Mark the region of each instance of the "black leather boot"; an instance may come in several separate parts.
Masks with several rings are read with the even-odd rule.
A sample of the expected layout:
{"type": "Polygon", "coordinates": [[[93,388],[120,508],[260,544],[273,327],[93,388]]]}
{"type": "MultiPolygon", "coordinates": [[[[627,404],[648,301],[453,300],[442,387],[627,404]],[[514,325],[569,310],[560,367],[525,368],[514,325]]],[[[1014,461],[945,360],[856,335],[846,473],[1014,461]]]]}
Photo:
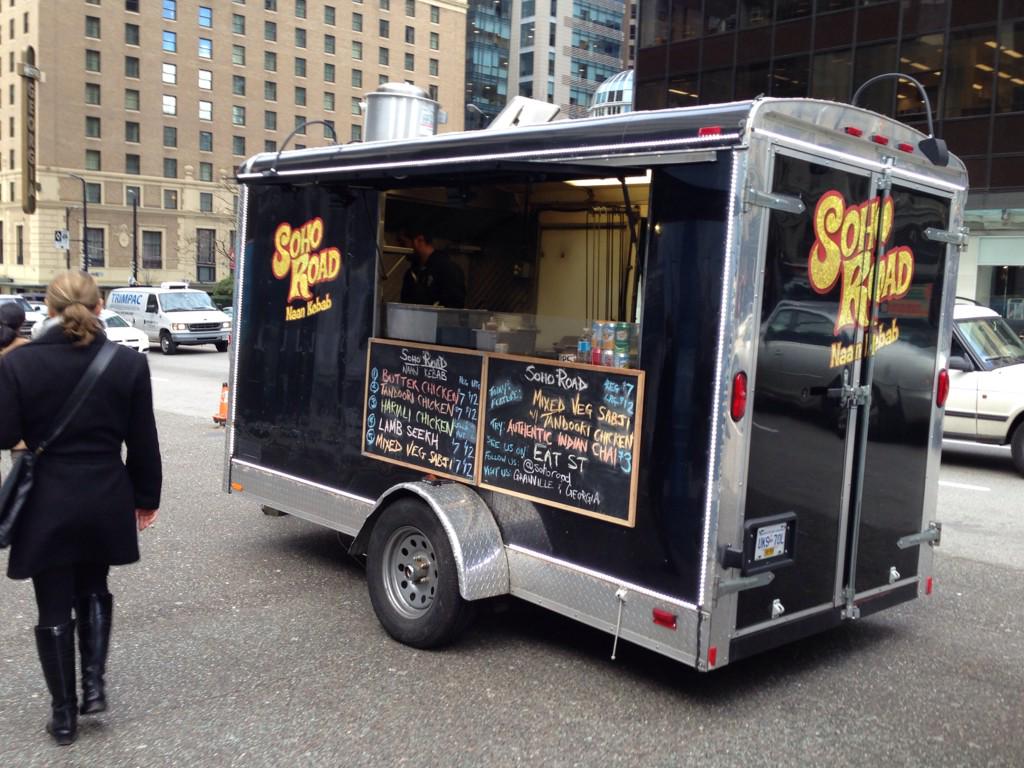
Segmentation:
{"type": "Polygon", "coordinates": [[[48,627],[35,627],[37,649],[47,686],[52,698],[51,707],[51,717],[45,728],[51,734],[58,745],[65,746],[74,742],[77,735],[77,707],[75,669],[75,622],[71,621],[63,625],[48,627]]]}
{"type": "Polygon", "coordinates": [[[107,708],[104,676],[112,622],[112,595],[108,594],[99,595],[94,594],[76,599],[76,612],[79,649],[81,658],[82,700],[80,711],[83,715],[104,712],[107,708]]]}

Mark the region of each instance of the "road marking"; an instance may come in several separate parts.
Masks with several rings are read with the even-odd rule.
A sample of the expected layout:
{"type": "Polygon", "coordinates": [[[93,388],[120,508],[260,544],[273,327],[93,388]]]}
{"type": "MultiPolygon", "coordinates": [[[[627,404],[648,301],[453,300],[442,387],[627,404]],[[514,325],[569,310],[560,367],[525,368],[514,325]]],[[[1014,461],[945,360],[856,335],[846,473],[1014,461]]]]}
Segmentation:
{"type": "Polygon", "coordinates": [[[151,376],[151,381],[164,382],[166,382],[170,380],[162,377],[151,376]]]}
{"type": "Polygon", "coordinates": [[[774,429],[766,426],[761,425],[756,422],[752,422],[754,427],[771,433],[778,433],[779,431],[778,429],[774,429]]]}
{"type": "Polygon", "coordinates": [[[940,480],[938,485],[947,487],[984,492],[990,492],[991,488],[988,487],[950,481],[946,481],[940,480]]]}

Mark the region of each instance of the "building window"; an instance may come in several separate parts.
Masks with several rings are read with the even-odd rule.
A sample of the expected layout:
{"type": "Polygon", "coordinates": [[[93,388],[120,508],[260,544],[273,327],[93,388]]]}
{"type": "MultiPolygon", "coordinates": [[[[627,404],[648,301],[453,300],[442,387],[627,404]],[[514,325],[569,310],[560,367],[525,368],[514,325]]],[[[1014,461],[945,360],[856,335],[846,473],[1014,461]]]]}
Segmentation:
{"type": "Polygon", "coordinates": [[[234,75],[232,78],[232,93],[235,95],[239,95],[244,96],[246,93],[246,80],[244,76],[234,75]]]}
{"type": "Polygon", "coordinates": [[[335,94],[332,92],[324,92],[323,97],[324,110],[333,112],[335,109],[335,94]]]}
{"type": "Polygon", "coordinates": [[[275,52],[267,51],[264,54],[264,69],[268,71],[277,72],[277,55],[275,52]]]}
{"type": "Polygon", "coordinates": [[[166,30],[162,32],[162,50],[166,52],[176,52],[176,33],[166,30]]]}
{"type": "Polygon", "coordinates": [[[102,194],[101,196],[102,189],[100,183],[90,182],[86,184],[85,197],[87,202],[89,203],[102,204],[102,194]]]}
{"type": "Polygon", "coordinates": [[[415,67],[414,54],[410,53],[405,53],[404,58],[404,69],[408,71],[414,71],[415,67]]]}
{"type": "Polygon", "coordinates": [[[87,149],[85,152],[85,170],[97,171],[102,170],[101,163],[101,153],[99,150],[87,149]]]}
{"type": "Polygon", "coordinates": [[[277,40],[277,26],[276,22],[268,21],[264,21],[264,40],[273,42],[277,40]]]}
{"type": "Polygon", "coordinates": [[[215,281],[215,230],[209,229],[196,229],[196,236],[197,250],[196,254],[197,272],[197,280],[202,283],[211,283],[215,281]]]}
{"type": "Polygon", "coordinates": [[[213,164],[209,162],[199,162],[199,181],[212,182],[213,180],[213,164]]]}
{"type": "Polygon", "coordinates": [[[337,141],[337,136],[334,121],[332,120],[324,120],[323,133],[325,139],[328,139],[336,143],[337,141]]]}
{"type": "Polygon", "coordinates": [[[140,139],[140,124],[136,122],[127,121],[129,122],[125,122],[125,141],[129,143],[139,143],[140,139]]]}
{"type": "Polygon", "coordinates": [[[212,28],[212,9],[201,5],[198,9],[198,23],[201,28],[212,28]]]}
{"type": "Polygon", "coordinates": [[[209,131],[199,131],[199,150],[205,152],[213,152],[213,134],[209,131]]]}
{"type": "Polygon", "coordinates": [[[232,14],[232,30],[233,34],[244,35],[246,30],[245,21],[246,21],[244,16],[240,14],[232,14]]]}
{"type": "Polygon", "coordinates": [[[390,32],[390,24],[388,20],[383,19],[379,21],[379,36],[383,38],[389,38],[390,32]]]}
{"type": "Polygon", "coordinates": [[[163,0],[163,18],[170,21],[176,20],[177,14],[177,5],[176,0],[163,0]]]}
{"type": "Polygon", "coordinates": [[[139,46],[140,38],[140,30],[139,25],[130,23],[125,23],[125,44],[139,46]]]}
{"type": "Polygon", "coordinates": [[[177,98],[173,95],[164,94],[162,97],[162,112],[166,115],[177,115],[177,98]]]}
{"type": "Polygon", "coordinates": [[[429,98],[436,101],[439,100],[439,94],[438,85],[434,84],[430,84],[428,87],[428,94],[429,98]]]}
{"type": "Polygon", "coordinates": [[[139,78],[140,74],[140,61],[138,57],[126,56],[125,59],[125,76],[131,78],[139,78]]]}
{"type": "Polygon", "coordinates": [[[324,37],[324,49],[325,53],[334,55],[336,51],[336,40],[334,36],[327,33],[324,37]]]}
{"type": "Polygon", "coordinates": [[[126,11],[138,13],[139,11],[139,0],[126,0],[125,5],[126,11]]]}
{"type": "Polygon", "coordinates": [[[141,196],[141,186],[125,185],[125,204],[130,207],[134,203],[141,205],[142,201],[141,196]]]}
{"type": "Polygon", "coordinates": [[[405,0],[405,15],[409,17],[415,17],[415,0],[405,0]]]}
{"type": "Polygon", "coordinates": [[[431,50],[439,50],[439,33],[435,32],[430,32],[429,39],[429,45],[431,50]]]}
{"type": "Polygon", "coordinates": [[[198,113],[199,119],[208,121],[212,119],[212,101],[200,100],[198,104],[198,113]]]}
{"type": "Polygon", "coordinates": [[[296,57],[294,69],[296,77],[306,77],[307,69],[307,62],[305,58],[300,57],[296,57]]]}
{"type": "Polygon", "coordinates": [[[333,26],[336,24],[336,10],[334,6],[327,5],[324,9],[324,18],[325,24],[333,26]]]}
{"type": "Polygon", "coordinates": [[[351,131],[350,135],[352,141],[362,141],[362,126],[355,124],[351,125],[351,131]]]}
{"type": "Polygon", "coordinates": [[[388,75],[386,74],[378,74],[378,85],[382,85],[389,82],[388,75]]]}
{"type": "Polygon", "coordinates": [[[273,81],[264,81],[264,99],[270,101],[277,101],[277,83],[273,81]]]}
{"type": "Polygon", "coordinates": [[[138,111],[140,108],[140,91],[133,89],[125,89],[125,109],[128,110],[138,111]]]}
{"type": "Polygon", "coordinates": [[[362,13],[353,12],[352,17],[352,30],[358,32],[363,32],[363,17],[362,13]]]}
{"type": "Polygon", "coordinates": [[[356,115],[362,115],[361,100],[357,97],[351,97],[350,108],[351,114],[356,115]]]}
{"type": "Polygon", "coordinates": [[[295,99],[295,104],[298,106],[305,106],[307,99],[306,89],[303,87],[297,86],[294,93],[295,99]]]}
{"type": "Polygon", "coordinates": [[[238,126],[244,126],[246,123],[246,110],[244,106],[232,105],[232,124],[238,126]]]}
{"type": "Polygon", "coordinates": [[[277,130],[277,113],[274,111],[265,111],[264,116],[264,128],[267,130],[277,130]]]}
{"type": "Polygon", "coordinates": [[[136,154],[125,154],[125,174],[138,175],[140,174],[140,168],[141,164],[140,155],[136,154]]]}
{"type": "Polygon", "coordinates": [[[101,120],[99,117],[91,116],[85,116],[85,136],[91,138],[101,138],[101,120]]]}
{"type": "Polygon", "coordinates": [[[177,190],[165,189],[163,191],[163,208],[169,210],[178,210],[178,195],[177,190]]]}
{"type": "Polygon", "coordinates": [[[232,136],[232,155],[243,156],[246,154],[246,141],[244,136],[232,136]]]}
{"type": "Polygon", "coordinates": [[[232,64],[240,66],[244,66],[246,62],[246,51],[245,46],[238,44],[232,44],[232,64]]]}
{"type": "Polygon", "coordinates": [[[264,0],[264,6],[265,10],[272,11],[277,11],[277,4],[276,0],[264,0]]]}
{"type": "Polygon", "coordinates": [[[352,41],[352,58],[355,60],[363,60],[363,46],[362,42],[358,41],[352,41]]]}
{"type": "Polygon", "coordinates": [[[99,228],[88,227],[85,233],[89,258],[89,265],[95,267],[101,267],[105,266],[105,233],[103,229],[99,228]]]}
{"type": "Polygon", "coordinates": [[[384,47],[379,48],[378,62],[380,65],[385,66],[389,65],[389,49],[384,47]]]}
{"type": "Polygon", "coordinates": [[[177,178],[177,160],[173,158],[164,158],[163,163],[163,176],[166,178],[177,178]]]}
{"type": "Polygon", "coordinates": [[[177,128],[172,126],[163,126],[163,147],[173,148],[177,147],[178,143],[177,138],[177,128]]]}
{"type": "Polygon", "coordinates": [[[101,55],[99,51],[86,49],[85,54],[85,70],[91,72],[101,72],[101,55]]]}
{"type": "Polygon", "coordinates": [[[212,40],[205,38],[199,38],[198,43],[198,56],[201,58],[208,59],[212,59],[212,40]]]}
{"type": "Polygon", "coordinates": [[[273,152],[277,151],[277,142],[273,140],[264,140],[264,152],[273,152]]]}
{"type": "Polygon", "coordinates": [[[411,26],[406,26],[404,36],[405,42],[408,44],[415,44],[415,28],[411,26]]]}
{"type": "Polygon", "coordinates": [[[16,225],[16,263],[20,265],[24,263],[23,225],[16,225]]]}
{"type": "Polygon", "coordinates": [[[302,115],[296,115],[294,120],[295,126],[295,131],[296,135],[306,135],[306,117],[302,115]]]}
{"type": "Polygon", "coordinates": [[[212,71],[203,69],[198,69],[198,88],[205,90],[212,90],[212,78],[213,74],[212,71]]]}
{"type": "Polygon", "coordinates": [[[99,84],[91,83],[86,83],[84,97],[85,103],[91,105],[97,105],[101,104],[101,88],[99,84]]]}
{"type": "Polygon", "coordinates": [[[87,16],[85,18],[85,36],[89,38],[94,38],[99,39],[101,36],[101,23],[99,17],[87,16]]]}
{"type": "Polygon", "coordinates": [[[307,48],[307,33],[305,29],[299,28],[295,28],[295,43],[296,47],[301,48],[307,48]]]}
{"type": "Polygon", "coordinates": [[[177,81],[176,70],[176,65],[172,63],[162,63],[162,83],[175,85],[177,81]]]}
{"type": "Polygon", "coordinates": [[[324,81],[327,82],[334,83],[336,78],[336,69],[334,64],[326,63],[324,65],[324,81]]]}
{"type": "Polygon", "coordinates": [[[162,268],[162,236],[160,231],[150,231],[142,230],[142,268],[158,270],[162,268]]]}
{"type": "Polygon", "coordinates": [[[429,69],[428,70],[430,76],[439,76],[439,60],[431,58],[428,64],[429,69]]]}
{"type": "Polygon", "coordinates": [[[295,14],[297,18],[301,18],[303,19],[307,18],[307,7],[306,0],[295,0],[295,14]]]}
{"type": "Polygon", "coordinates": [[[351,83],[352,87],[357,88],[363,88],[363,74],[362,70],[357,69],[353,69],[351,72],[351,83]]]}

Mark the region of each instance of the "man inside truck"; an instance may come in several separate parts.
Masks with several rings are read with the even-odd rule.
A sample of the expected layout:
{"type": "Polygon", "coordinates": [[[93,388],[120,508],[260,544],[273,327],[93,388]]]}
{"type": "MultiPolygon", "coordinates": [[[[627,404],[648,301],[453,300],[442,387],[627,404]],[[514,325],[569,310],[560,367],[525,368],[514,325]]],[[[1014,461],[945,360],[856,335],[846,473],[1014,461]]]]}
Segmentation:
{"type": "Polygon", "coordinates": [[[465,307],[466,291],[464,275],[462,270],[445,251],[434,247],[431,235],[422,228],[414,229],[403,229],[400,235],[400,244],[413,250],[409,255],[410,265],[404,276],[401,292],[401,303],[437,306],[460,309],[465,307]]]}

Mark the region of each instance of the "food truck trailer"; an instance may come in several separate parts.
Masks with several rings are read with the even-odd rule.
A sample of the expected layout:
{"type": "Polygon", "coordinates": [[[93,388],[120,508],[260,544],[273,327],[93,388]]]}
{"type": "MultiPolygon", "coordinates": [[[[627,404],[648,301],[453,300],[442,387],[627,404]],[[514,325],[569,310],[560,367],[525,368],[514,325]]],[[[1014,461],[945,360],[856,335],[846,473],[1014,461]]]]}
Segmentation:
{"type": "Polygon", "coordinates": [[[754,101],[256,155],[240,169],[240,238],[224,489],[352,537],[351,553],[366,558],[369,598],[384,628],[398,641],[426,649],[454,640],[481,599],[511,594],[609,633],[612,648],[621,638],[705,671],[931,593],[933,552],[942,531],[935,512],[957,261],[967,184],[964,165],[914,128],[848,104],[763,97],[754,101]],[[426,279],[464,280],[464,307],[401,302],[417,234],[448,267],[426,279]]]}

